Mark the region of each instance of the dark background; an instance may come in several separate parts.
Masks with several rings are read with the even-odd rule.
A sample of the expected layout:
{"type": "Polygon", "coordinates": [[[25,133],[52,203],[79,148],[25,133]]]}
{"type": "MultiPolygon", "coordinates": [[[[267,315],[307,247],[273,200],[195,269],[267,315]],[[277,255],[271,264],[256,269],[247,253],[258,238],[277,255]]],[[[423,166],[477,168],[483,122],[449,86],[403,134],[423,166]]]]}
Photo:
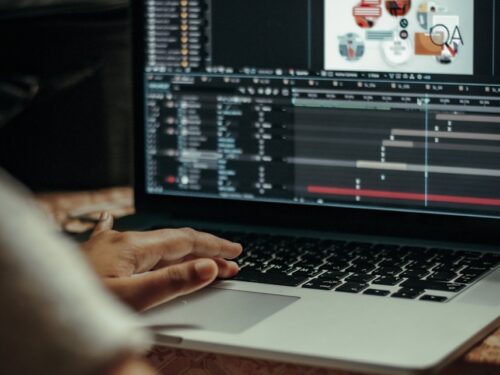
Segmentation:
{"type": "Polygon", "coordinates": [[[229,66],[237,68],[247,67],[316,70],[323,70],[323,43],[324,39],[323,26],[323,0],[212,0],[213,8],[212,16],[213,50],[213,64],[218,65],[229,66]],[[313,21],[309,25],[309,15],[313,21]]]}
{"type": "MultiPolygon", "coordinates": [[[[23,111],[17,116],[0,126],[0,165],[34,190],[80,189],[132,183],[132,121],[130,48],[129,35],[129,12],[126,4],[121,6],[95,6],[90,9],[79,7],[48,7],[12,11],[10,16],[3,11],[0,21],[0,44],[2,48],[2,57],[0,61],[0,82],[14,83],[14,88],[18,87],[17,81],[29,80],[39,88],[35,95],[23,104],[23,111]]],[[[4,110],[16,97],[16,93],[4,88],[0,93],[0,101],[4,110]]]]}

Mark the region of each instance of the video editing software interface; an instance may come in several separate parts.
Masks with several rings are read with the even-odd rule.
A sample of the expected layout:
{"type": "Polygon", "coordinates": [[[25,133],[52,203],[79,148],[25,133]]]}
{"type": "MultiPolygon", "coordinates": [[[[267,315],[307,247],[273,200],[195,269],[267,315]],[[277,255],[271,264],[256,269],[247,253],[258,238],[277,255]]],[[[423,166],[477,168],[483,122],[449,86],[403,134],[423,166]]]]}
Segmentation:
{"type": "Polygon", "coordinates": [[[145,0],[145,55],[144,76],[145,98],[146,188],[149,194],[170,195],[408,211],[500,218],[500,52],[497,46],[500,39],[500,0],[145,0]]]}

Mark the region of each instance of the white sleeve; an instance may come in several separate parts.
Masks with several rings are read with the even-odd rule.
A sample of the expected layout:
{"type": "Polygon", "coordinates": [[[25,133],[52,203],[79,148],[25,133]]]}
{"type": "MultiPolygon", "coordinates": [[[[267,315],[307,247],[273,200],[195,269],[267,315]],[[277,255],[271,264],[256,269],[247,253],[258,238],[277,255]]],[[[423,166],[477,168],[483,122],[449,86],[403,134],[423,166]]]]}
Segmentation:
{"type": "Polygon", "coordinates": [[[108,366],[126,352],[139,352],[145,350],[151,341],[148,333],[137,328],[139,324],[136,315],[119,302],[101,286],[100,281],[90,268],[77,246],[57,233],[39,211],[34,208],[27,193],[18,193],[23,189],[15,184],[0,170],[0,374],[70,374],[75,375],[95,373],[98,369],[108,366]]]}

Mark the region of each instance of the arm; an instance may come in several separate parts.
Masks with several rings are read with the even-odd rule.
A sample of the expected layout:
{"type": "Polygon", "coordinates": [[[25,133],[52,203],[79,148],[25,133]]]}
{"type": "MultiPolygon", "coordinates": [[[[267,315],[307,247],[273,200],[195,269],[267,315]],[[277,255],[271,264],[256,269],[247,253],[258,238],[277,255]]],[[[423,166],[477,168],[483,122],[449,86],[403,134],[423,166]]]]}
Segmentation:
{"type": "Polygon", "coordinates": [[[130,363],[132,356],[146,350],[151,342],[149,334],[138,328],[140,324],[136,316],[111,296],[104,288],[76,246],[62,237],[48,224],[46,219],[33,206],[27,193],[20,193],[23,189],[13,183],[0,171],[0,295],[2,299],[0,317],[0,374],[42,374],[61,375],[66,374],[83,375],[101,373],[108,374],[119,369],[118,363],[130,363]]]}

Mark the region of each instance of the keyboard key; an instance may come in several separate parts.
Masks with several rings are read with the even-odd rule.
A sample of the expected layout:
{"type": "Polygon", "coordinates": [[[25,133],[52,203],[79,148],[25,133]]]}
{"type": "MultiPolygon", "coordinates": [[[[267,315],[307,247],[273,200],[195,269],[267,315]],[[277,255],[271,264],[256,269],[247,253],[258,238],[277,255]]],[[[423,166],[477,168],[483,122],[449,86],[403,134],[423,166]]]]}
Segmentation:
{"type": "Polygon", "coordinates": [[[459,272],[463,275],[474,276],[478,277],[482,275],[490,270],[489,268],[479,268],[467,267],[461,271],[459,272]]]}
{"type": "Polygon", "coordinates": [[[375,275],[365,274],[352,274],[352,275],[346,278],[345,281],[348,282],[354,282],[362,284],[367,283],[372,280],[376,277],[375,275]]]}
{"type": "Polygon", "coordinates": [[[270,256],[272,255],[267,255],[255,253],[251,253],[246,259],[248,261],[264,264],[265,263],[267,263],[273,260],[274,259],[270,256]]]}
{"type": "Polygon", "coordinates": [[[386,296],[390,294],[390,291],[386,290],[376,289],[368,289],[362,293],[366,295],[381,296],[386,296]]]}
{"type": "Polygon", "coordinates": [[[373,281],[372,283],[378,285],[393,286],[398,284],[404,279],[400,278],[391,276],[382,276],[373,281]]]}
{"type": "Polygon", "coordinates": [[[293,271],[293,269],[288,268],[284,266],[282,267],[276,267],[276,266],[266,270],[265,273],[268,275],[272,275],[270,274],[277,275],[287,275],[293,271]]]}
{"type": "Polygon", "coordinates": [[[428,251],[431,253],[437,254],[438,255],[451,256],[455,256],[456,252],[457,251],[450,249],[436,248],[432,248],[428,251]]]}
{"type": "Polygon", "coordinates": [[[289,275],[268,274],[260,272],[245,272],[245,269],[242,269],[239,274],[235,276],[234,280],[241,281],[270,284],[273,285],[293,286],[297,286],[307,280],[307,278],[301,277],[296,277],[289,275]]]}
{"type": "MultiPolygon", "coordinates": [[[[289,255],[277,255],[272,258],[271,258],[270,262],[274,264],[286,264],[290,265],[295,263],[298,262],[298,256],[296,256],[291,254],[289,255]]],[[[262,255],[263,259],[267,255],[262,255]]]]}
{"type": "Polygon", "coordinates": [[[323,264],[323,261],[321,260],[301,260],[293,265],[296,267],[301,267],[306,268],[311,267],[316,268],[323,264]]]}
{"type": "Polygon", "coordinates": [[[320,271],[316,269],[302,269],[297,271],[292,274],[295,277],[302,277],[306,279],[309,279],[316,276],[320,271]]]}
{"type": "Polygon", "coordinates": [[[431,269],[434,264],[435,263],[433,263],[429,261],[415,261],[410,263],[405,267],[409,270],[423,270],[427,271],[427,270],[431,269]]]}
{"type": "Polygon", "coordinates": [[[457,274],[453,272],[449,272],[441,271],[442,272],[437,272],[432,274],[427,278],[428,280],[439,281],[450,281],[454,279],[458,276],[457,274]]]}
{"type": "Polygon", "coordinates": [[[437,302],[441,302],[439,303],[445,302],[449,299],[447,297],[431,295],[425,295],[421,297],[420,300],[424,301],[437,302]]]}
{"type": "Polygon", "coordinates": [[[295,270],[295,268],[291,266],[293,263],[293,261],[285,261],[281,262],[274,259],[272,261],[266,264],[266,267],[272,267],[276,269],[286,270],[294,268],[295,270]]]}
{"type": "Polygon", "coordinates": [[[301,259],[306,260],[318,260],[323,261],[325,257],[326,256],[322,253],[318,251],[306,251],[301,254],[301,259]]]}
{"type": "Polygon", "coordinates": [[[380,267],[376,269],[371,273],[382,276],[396,276],[403,272],[403,269],[399,267],[380,267]]]}
{"type": "Polygon", "coordinates": [[[412,269],[408,270],[399,275],[400,277],[413,278],[422,278],[429,274],[430,273],[426,270],[420,269],[412,269]]]}
{"type": "Polygon", "coordinates": [[[418,297],[420,295],[424,293],[424,289],[408,288],[401,288],[400,290],[395,293],[394,293],[390,296],[396,298],[410,299],[414,299],[418,297]]]}
{"type": "Polygon", "coordinates": [[[358,293],[365,289],[370,285],[366,284],[363,284],[352,282],[348,282],[341,285],[341,286],[336,289],[336,291],[340,292],[353,293],[358,293]]]}
{"type": "Polygon", "coordinates": [[[464,251],[460,250],[455,252],[455,255],[467,258],[476,259],[482,257],[482,253],[474,251],[464,251]]]}
{"type": "Polygon", "coordinates": [[[440,291],[453,292],[458,292],[462,290],[467,285],[455,283],[449,283],[434,281],[423,280],[413,279],[408,279],[401,284],[402,287],[405,287],[415,289],[436,290],[440,291]]]}
{"type": "Polygon", "coordinates": [[[484,259],[468,259],[466,258],[461,260],[458,264],[466,266],[472,268],[477,268],[481,269],[482,268],[486,269],[490,269],[496,266],[496,262],[489,261],[484,259]]]}
{"type": "Polygon", "coordinates": [[[448,272],[452,272],[456,273],[461,270],[464,266],[455,264],[439,263],[432,269],[435,272],[439,272],[443,271],[448,272]]]}
{"type": "Polygon", "coordinates": [[[372,272],[376,267],[374,264],[368,263],[366,264],[355,264],[345,270],[346,272],[359,273],[363,274],[372,272]]]}
{"type": "Polygon", "coordinates": [[[405,256],[406,261],[407,260],[417,262],[429,262],[432,257],[433,257],[433,254],[423,253],[412,253],[405,256]]]}
{"type": "Polygon", "coordinates": [[[372,264],[376,263],[381,260],[380,257],[375,254],[361,254],[363,255],[359,255],[355,260],[355,263],[372,264]]]}
{"type": "Polygon", "coordinates": [[[350,274],[346,272],[334,271],[328,271],[318,276],[318,278],[325,279],[339,280],[344,278],[350,274]]]}
{"type": "Polygon", "coordinates": [[[432,262],[437,263],[441,263],[445,264],[449,266],[455,265],[461,258],[460,256],[437,255],[436,257],[432,258],[432,262]]]}
{"type": "Polygon", "coordinates": [[[261,266],[263,265],[257,265],[253,263],[246,263],[241,269],[240,274],[241,272],[250,273],[259,273],[263,271],[265,269],[261,266]]]}
{"type": "Polygon", "coordinates": [[[399,258],[397,259],[389,259],[385,258],[383,261],[378,264],[378,267],[381,268],[398,268],[400,269],[409,262],[399,258]]]}
{"type": "Polygon", "coordinates": [[[457,283],[470,284],[480,278],[481,276],[462,275],[457,279],[454,281],[457,283]]]}
{"type": "Polygon", "coordinates": [[[303,288],[313,289],[324,290],[332,290],[341,283],[337,281],[329,280],[316,279],[311,281],[310,281],[302,285],[303,288]]]}
{"type": "Polygon", "coordinates": [[[346,262],[340,262],[329,260],[325,263],[325,264],[320,267],[320,269],[328,271],[342,271],[351,266],[350,265],[350,264],[346,262]]]}

